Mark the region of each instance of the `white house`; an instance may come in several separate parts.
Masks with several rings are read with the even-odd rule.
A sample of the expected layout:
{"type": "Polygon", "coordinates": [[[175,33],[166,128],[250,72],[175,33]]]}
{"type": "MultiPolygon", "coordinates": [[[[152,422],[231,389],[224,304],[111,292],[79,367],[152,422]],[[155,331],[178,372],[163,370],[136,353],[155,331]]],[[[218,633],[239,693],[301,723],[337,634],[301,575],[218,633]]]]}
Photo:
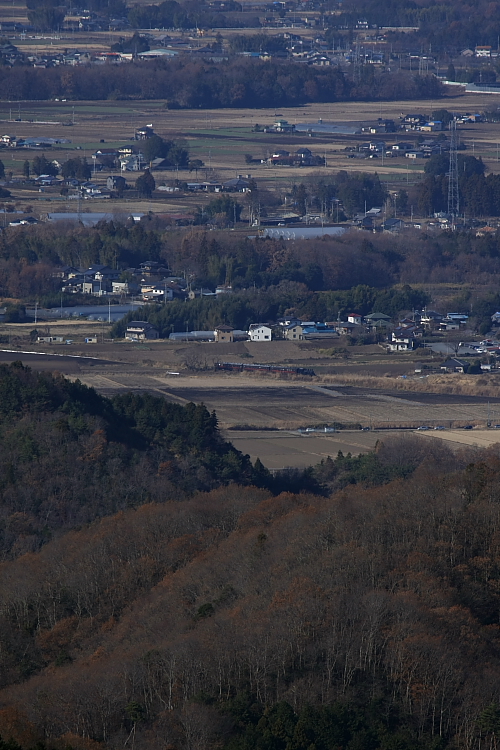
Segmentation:
{"type": "Polygon", "coordinates": [[[112,290],[114,294],[118,294],[127,295],[135,293],[138,291],[138,287],[137,283],[128,281],[122,281],[124,282],[116,281],[112,281],[112,290]]]}
{"type": "Polygon", "coordinates": [[[362,316],[356,313],[349,313],[347,319],[348,322],[353,324],[360,325],[362,322],[362,316]]]}
{"type": "Polygon", "coordinates": [[[145,301],[152,301],[156,300],[161,301],[169,301],[173,300],[173,290],[166,286],[147,285],[141,284],[141,295],[145,301]]]}
{"type": "Polygon", "coordinates": [[[277,120],[272,127],[273,132],[286,133],[292,133],[295,129],[295,125],[289,123],[285,120],[277,120]]]}
{"type": "Polygon", "coordinates": [[[140,171],[146,162],[140,153],[136,155],[126,156],[122,156],[119,158],[121,171],[140,171]]]}
{"type": "Polygon", "coordinates": [[[64,339],[63,338],[62,336],[38,336],[37,338],[37,342],[40,343],[50,343],[48,344],[57,343],[62,343],[64,339]]]}
{"type": "Polygon", "coordinates": [[[412,151],[407,151],[405,154],[405,158],[412,159],[421,159],[426,158],[426,154],[423,151],[419,150],[416,150],[412,151]]]}
{"type": "Polygon", "coordinates": [[[393,352],[410,351],[414,350],[417,345],[415,338],[416,329],[413,327],[406,326],[397,328],[392,332],[390,341],[388,344],[388,350],[393,352]]]}
{"type": "Polygon", "coordinates": [[[269,326],[262,324],[251,324],[248,333],[251,341],[272,341],[272,330],[269,326]]]}

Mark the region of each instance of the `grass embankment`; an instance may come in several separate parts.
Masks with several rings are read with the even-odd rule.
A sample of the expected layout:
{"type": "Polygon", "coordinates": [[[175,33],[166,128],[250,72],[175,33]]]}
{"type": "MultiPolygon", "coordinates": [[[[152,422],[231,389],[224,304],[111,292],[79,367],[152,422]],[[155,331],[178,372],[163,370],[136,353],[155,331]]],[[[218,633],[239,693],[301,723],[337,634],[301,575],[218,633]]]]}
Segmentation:
{"type": "Polygon", "coordinates": [[[383,377],[349,373],[345,375],[323,375],[318,379],[325,384],[346,385],[380,390],[387,389],[425,393],[450,394],[468,396],[478,396],[498,398],[500,391],[500,375],[467,375],[458,373],[436,374],[413,378],[395,378],[389,374],[383,377]]]}

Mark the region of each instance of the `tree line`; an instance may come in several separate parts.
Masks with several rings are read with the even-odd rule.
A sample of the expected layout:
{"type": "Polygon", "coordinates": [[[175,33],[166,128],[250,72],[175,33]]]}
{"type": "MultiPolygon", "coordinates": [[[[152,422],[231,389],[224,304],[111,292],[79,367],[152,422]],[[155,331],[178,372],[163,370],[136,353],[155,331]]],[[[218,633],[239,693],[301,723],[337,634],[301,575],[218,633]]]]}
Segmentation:
{"type": "Polygon", "coordinates": [[[0,97],[11,101],[36,99],[43,100],[64,97],[81,100],[132,99],[166,99],[169,107],[192,108],[255,107],[294,106],[311,102],[327,102],[355,100],[417,99],[442,96],[443,88],[435,76],[418,76],[396,73],[378,74],[365,81],[354,81],[336,67],[321,68],[282,61],[265,61],[237,58],[218,63],[208,61],[192,60],[187,57],[173,60],[138,61],[122,66],[86,66],[39,69],[25,66],[3,67],[0,83],[0,97]]]}
{"type": "Polygon", "coordinates": [[[356,458],[342,456],[307,470],[271,474],[259,460],[254,465],[220,435],[216,413],[209,413],[203,405],[189,404],[182,406],[148,394],[138,395],[129,393],[112,399],[103,398],[93,389],[60,376],[36,372],[16,362],[0,366],[0,440],[3,456],[0,463],[0,560],[11,559],[29,551],[35,551],[62,532],[130,507],[138,507],[144,503],[186,499],[196,492],[234,483],[251,484],[278,494],[283,491],[298,492],[309,490],[321,494],[361,481],[377,485],[411,473],[415,467],[410,460],[404,466],[384,464],[374,455],[356,458]]]}
{"type": "Polygon", "coordinates": [[[293,186],[291,193],[292,202],[302,216],[306,214],[309,207],[324,213],[333,219],[345,220],[347,216],[352,217],[358,212],[365,212],[374,207],[382,207],[387,199],[388,194],[377,173],[372,174],[360,173],[349,173],[345,170],[341,170],[334,175],[329,175],[325,177],[320,173],[313,176],[308,183],[302,183],[293,186]],[[339,213],[338,204],[341,204],[342,208],[339,213]]]}
{"type": "MultiPolygon", "coordinates": [[[[500,278],[500,236],[495,232],[479,237],[473,232],[459,228],[453,233],[406,232],[398,236],[366,234],[362,232],[351,232],[339,237],[327,237],[311,240],[252,239],[215,231],[208,233],[202,226],[186,231],[173,230],[156,217],[145,217],[140,223],[102,222],[88,229],[70,222],[66,226],[46,224],[30,227],[9,228],[0,234],[0,293],[5,297],[50,304],[61,283],[55,274],[60,265],[85,268],[99,263],[122,270],[122,280],[131,280],[129,269],[136,269],[143,261],[154,260],[187,278],[193,289],[229,284],[239,299],[239,291],[251,296],[251,291],[295,285],[303,295],[331,290],[347,290],[362,286],[382,290],[400,284],[451,283],[483,283],[485,292],[497,286],[500,278]]],[[[307,202],[323,194],[313,186],[305,186],[307,202]]],[[[74,297],[63,302],[73,305],[74,297]]],[[[214,203],[214,211],[221,207],[214,203]]]]}
{"type": "MultiPolygon", "coordinates": [[[[225,13],[216,12],[205,3],[200,1],[194,9],[189,3],[180,4],[174,0],[166,0],[156,5],[134,5],[128,9],[127,17],[132,28],[142,29],[153,28],[183,29],[204,28],[224,28],[226,24],[226,17],[225,13]]],[[[229,0],[224,5],[224,11],[241,11],[241,5],[233,0],[229,0]]],[[[231,18],[231,26],[233,26],[233,18],[231,18]]]]}
{"type": "MultiPolygon", "coordinates": [[[[500,32],[500,23],[494,6],[486,0],[481,0],[472,6],[464,0],[459,0],[451,4],[427,2],[415,2],[411,0],[394,0],[390,3],[379,4],[374,0],[348,0],[342,4],[342,13],[327,18],[334,34],[338,34],[343,27],[354,28],[360,18],[366,19],[370,25],[390,27],[417,27],[409,42],[407,33],[395,31],[389,34],[395,52],[403,51],[408,53],[408,44],[412,45],[415,50],[424,48],[431,49],[433,54],[445,52],[455,54],[468,47],[474,49],[477,44],[491,45],[495,49],[500,32]]],[[[337,7],[330,3],[330,7],[337,7]]]]}
{"type": "MultiPolygon", "coordinates": [[[[402,289],[398,288],[379,290],[362,284],[347,291],[311,292],[303,283],[283,282],[275,286],[271,286],[261,290],[250,289],[231,295],[223,294],[215,298],[201,297],[188,301],[177,301],[164,305],[148,305],[143,308],[143,317],[158,328],[161,337],[167,338],[171,332],[190,330],[212,330],[222,322],[240,330],[248,330],[250,324],[257,321],[272,322],[285,315],[312,320],[335,320],[353,310],[365,315],[371,312],[381,312],[396,317],[400,312],[423,308],[431,299],[426,293],[406,285],[402,289]]],[[[130,313],[114,325],[111,335],[122,338],[130,321],[134,319],[134,313],[130,313]]]]}

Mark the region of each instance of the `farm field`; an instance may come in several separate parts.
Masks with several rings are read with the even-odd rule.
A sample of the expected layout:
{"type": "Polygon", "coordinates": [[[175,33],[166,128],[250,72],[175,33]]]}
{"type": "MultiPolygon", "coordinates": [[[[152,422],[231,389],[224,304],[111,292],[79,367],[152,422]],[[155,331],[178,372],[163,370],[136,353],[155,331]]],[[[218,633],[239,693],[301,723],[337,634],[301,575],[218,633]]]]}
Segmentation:
{"type": "Polygon", "coordinates": [[[395,429],[414,430],[420,426],[444,426],[444,431],[417,431],[424,439],[444,439],[451,445],[488,445],[500,441],[500,434],[485,425],[500,423],[500,397],[476,395],[481,391],[468,382],[469,393],[452,393],[454,386],[460,387],[459,376],[437,376],[436,393],[428,381],[416,379],[404,381],[397,377],[399,371],[412,372],[413,360],[404,356],[388,358],[378,347],[353,347],[349,362],[326,356],[318,349],[303,349],[295,342],[278,342],[272,348],[267,344],[199,345],[159,342],[148,345],[106,341],[108,326],[97,322],[83,321],[70,322],[50,323],[50,333],[71,336],[77,341],[90,334],[97,335],[102,342],[94,345],[76,343],[72,346],[29,344],[19,338],[20,329],[27,333],[29,326],[1,326],[3,336],[8,330],[16,344],[0,346],[0,363],[20,360],[35,370],[56,371],[81,381],[107,396],[125,392],[148,392],[179,404],[204,403],[210,411],[215,410],[221,427],[230,441],[254,459],[258,456],[270,469],[307,466],[341,450],[355,454],[371,450],[380,436],[395,429]],[[185,363],[195,352],[199,362],[210,367],[216,359],[244,362],[241,355],[253,351],[254,361],[312,366],[318,374],[312,378],[291,378],[249,373],[189,372],[185,363]],[[365,432],[358,429],[331,433],[297,434],[297,428],[339,424],[370,428],[365,432]],[[478,429],[463,431],[460,427],[472,424],[478,429]],[[411,386],[422,390],[401,390],[411,386]],[[16,327],[18,336],[11,334],[16,327]]]}
{"type": "Polygon", "coordinates": [[[250,456],[253,463],[258,457],[271,470],[286,468],[297,468],[301,469],[321,461],[329,456],[334,458],[340,450],[345,454],[350,453],[354,455],[367,452],[373,449],[380,438],[380,434],[376,432],[344,432],[325,435],[307,434],[302,434],[291,432],[286,433],[253,432],[229,432],[225,435],[234,445],[237,449],[250,456]]]}
{"type": "Polygon", "coordinates": [[[445,441],[451,447],[459,448],[465,446],[473,446],[481,448],[487,448],[493,445],[500,443],[500,431],[490,430],[468,430],[466,431],[453,430],[449,431],[437,432],[422,432],[416,433],[424,439],[437,439],[445,441]]]}
{"type": "MultiPolygon", "coordinates": [[[[345,454],[359,455],[373,450],[378,442],[384,440],[384,436],[407,435],[409,430],[366,431],[343,431],[327,435],[313,434],[302,434],[291,432],[270,433],[266,432],[229,432],[225,435],[234,444],[237,449],[249,455],[254,462],[258,457],[270,470],[286,468],[305,468],[330,456],[334,458],[339,451],[345,454]]],[[[454,430],[448,431],[410,432],[422,439],[443,440],[450,448],[458,450],[465,447],[487,448],[500,443],[500,432],[493,430],[476,430],[470,431],[454,430]]]]}
{"type": "MultiPolygon", "coordinates": [[[[444,99],[407,102],[314,104],[287,109],[239,110],[167,110],[163,101],[119,102],[0,102],[0,117],[5,131],[22,137],[44,136],[69,138],[72,143],[51,147],[50,154],[60,162],[77,155],[90,159],[91,154],[105,142],[107,148],[131,143],[135,129],[151,121],[156,132],[164,138],[185,140],[192,158],[201,159],[205,166],[198,172],[198,179],[226,180],[238,174],[251,174],[261,188],[268,188],[281,195],[290,190],[294,183],[305,181],[313,174],[340,170],[377,172],[388,188],[409,187],[420,179],[424,167],[401,157],[389,159],[349,159],[345,148],[370,140],[371,136],[330,134],[310,138],[306,133],[280,134],[253,132],[255,124],[270,125],[278,118],[287,119],[290,123],[328,121],[357,123],[382,117],[397,119],[404,110],[428,112],[441,107],[461,111],[479,111],[495,106],[495,97],[482,94],[465,94],[444,99]],[[307,147],[326,160],[327,167],[273,167],[259,163],[279,147],[294,152],[300,147],[307,147]],[[247,165],[244,154],[251,154],[254,161],[247,165]]],[[[178,213],[191,212],[211,198],[207,195],[180,195],[156,198],[146,201],[121,199],[111,200],[94,199],[83,202],[82,211],[178,213]]],[[[460,128],[460,137],[475,156],[481,156],[489,171],[500,172],[498,149],[500,141],[500,123],[479,123],[460,128]]],[[[18,204],[31,205],[34,215],[42,215],[49,211],[75,211],[75,201],[60,196],[57,190],[46,189],[43,195],[14,182],[10,188],[18,204]]],[[[36,152],[18,149],[2,151],[2,160],[7,171],[12,171],[15,178],[21,176],[24,161],[33,157],[36,152]]],[[[164,184],[178,176],[175,171],[156,171],[154,175],[157,185],[164,184]]],[[[398,133],[385,136],[387,141],[416,140],[417,134],[398,133]]],[[[195,180],[195,172],[179,170],[179,179],[195,180]]],[[[102,183],[109,172],[95,174],[95,181],[102,183]]],[[[138,175],[127,172],[128,182],[132,184],[138,175]]]]}
{"type": "MultiPolygon", "coordinates": [[[[385,389],[377,389],[338,384],[328,386],[319,379],[289,380],[243,374],[174,374],[165,363],[162,367],[144,351],[138,351],[134,362],[119,360],[119,347],[111,349],[107,357],[100,356],[95,347],[88,347],[81,359],[76,352],[68,358],[67,349],[60,347],[60,354],[50,353],[51,368],[76,377],[105,395],[110,395],[127,390],[138,392],[150,391],[178,403],[202,402],[211,410],[216,410],[221,428],[240,427],[290,429],[339,422],[345,424],[358,424],[375,428],[402,427],[410,428],[422,425],[443,425],[448,428],[465,424],[486,424],[487,419],[500,422],[500,398],[489,398],[471,395],[455,395],[447,393],[413,392],[397,390],[389,378],[385,389]]],[[[19,352],[2,352],[0,359],[4,361],[22,360],[32,367],[46,366],[44,356],[19,352]]]]}

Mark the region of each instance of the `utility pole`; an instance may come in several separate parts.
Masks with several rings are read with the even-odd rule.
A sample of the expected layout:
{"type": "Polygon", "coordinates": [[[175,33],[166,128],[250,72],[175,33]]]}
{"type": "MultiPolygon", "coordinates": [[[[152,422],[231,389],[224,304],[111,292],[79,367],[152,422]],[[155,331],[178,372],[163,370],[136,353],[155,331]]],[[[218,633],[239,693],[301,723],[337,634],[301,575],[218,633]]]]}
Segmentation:
{"type": "Polygon", "coordinates": [[[458,164],[457,153],[456,121],[452,120],[449,125],[450,133],[449,169],[448,174],[448,214],[453,217],[453,225],[459,213],[460,204],[459,197],[458,164]]]}
{"type": "Polygon", "coordinates": [[[360,49],[359,38],[357,37],[356,39],[354,57],[353,74],[353,78],[356,83],[360,80],[361,76],[361,72],[360,65],[361,64],[360,57],[360,49]]]}

